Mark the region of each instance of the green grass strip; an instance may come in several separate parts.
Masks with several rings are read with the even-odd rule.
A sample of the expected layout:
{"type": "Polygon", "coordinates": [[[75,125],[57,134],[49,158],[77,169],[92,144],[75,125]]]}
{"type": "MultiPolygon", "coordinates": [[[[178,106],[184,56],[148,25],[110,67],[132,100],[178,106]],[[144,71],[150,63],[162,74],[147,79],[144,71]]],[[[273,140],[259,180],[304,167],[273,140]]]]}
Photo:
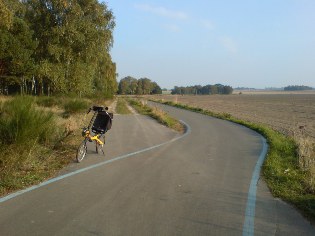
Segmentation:
{"type": "Polygon", "coordinates": [[[179,121],[174,118],[170,116],[165,112],[157,108],[153,108],[149,106],[143,104],[139,101],[137,100],[132,99],[128,100],[129,104],[140,114],[149,116],[156,120],[160,123],[166,126],[179,132],[183,132],[185,128],[184,127],[179,121]]]}
{"type": "Polygon", "coordinates": [[[215,113],[208,110],[171,102],[153,101],[179,108],[188,110],[210,116],[240,124],[258,132],[266,138],[269,146],[268,152],[262,170],[264,178],[270,190],[274,197],[277,197],[295,206],[310,220],[314,222],[315,220],[315,193],[310,190],[307,184],[307,178],[309,177],[309,173],[300,169],[298,164],[297,145],[293,139],[282,134],[264,125],[256,124],[238,119],[227,113],[215,113]]]}
{"type": "Polygon", "coordinates": [[[119,114],[129,114],[131,113],[127,106],[127,103],[125,99],[123,98],[119,98],[117,99],[116,112],[119,114]]]}

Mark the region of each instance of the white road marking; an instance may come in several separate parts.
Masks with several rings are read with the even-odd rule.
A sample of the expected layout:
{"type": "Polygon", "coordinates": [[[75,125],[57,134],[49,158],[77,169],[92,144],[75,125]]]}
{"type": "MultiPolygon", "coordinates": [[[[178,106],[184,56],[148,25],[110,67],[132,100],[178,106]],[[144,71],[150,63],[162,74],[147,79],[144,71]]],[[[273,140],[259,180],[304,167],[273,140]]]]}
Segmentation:
{"type": "Polygon", "coordinates": [[[260,174],[261,167],[264,161],[266,154],[267,154],[268,146],[265,138],[261,137],[263,146],[262,149],[261,153],[255,167],[252,177],[249,189],[246,208],[245,217],[243,228],[243,236],[253,236],[254,234],[255,211],[256,203],[256,198],[257,186],[260,174]]]}

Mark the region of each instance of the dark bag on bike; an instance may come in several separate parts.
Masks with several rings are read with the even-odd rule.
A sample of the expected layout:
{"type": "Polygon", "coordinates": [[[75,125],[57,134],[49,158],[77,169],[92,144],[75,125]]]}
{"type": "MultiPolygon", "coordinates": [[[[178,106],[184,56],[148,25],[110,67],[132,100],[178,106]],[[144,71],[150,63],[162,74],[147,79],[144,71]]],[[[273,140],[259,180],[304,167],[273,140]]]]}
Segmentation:
{"type": "Polygon", "coordinates": [[[112,113],[108,113],[105,111],[99,111],[95,119],[92,127],[92,131],[95,133],[100,133],[104,134],[105,133],[109,130],[111,129],[112,123],[113,114],[112,113]]]}

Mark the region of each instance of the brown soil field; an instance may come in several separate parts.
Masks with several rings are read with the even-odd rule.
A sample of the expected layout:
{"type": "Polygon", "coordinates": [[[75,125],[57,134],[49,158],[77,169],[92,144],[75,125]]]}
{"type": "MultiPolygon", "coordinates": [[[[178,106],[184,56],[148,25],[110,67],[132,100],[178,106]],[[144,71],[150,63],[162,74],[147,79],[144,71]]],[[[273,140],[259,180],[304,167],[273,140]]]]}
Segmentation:
{"type": "Polygon", "coordinates": [[[266,93],[252,92],[250,93],[242,92],[242,94],[224,95],[201,95],[197,96],[191,95],[167,95],[153,96],[152,98],[160,100],[176,102],[178,103],[209,110],[216,113],[228,113],[237,118],[256,123],[264,124],[280,132],[290,136],[298,132],[302,132],[313,139],[315,142],[315,92],[311,91],[312,92],[300,93],[278,93],[274,92],[266,93]]]}
{"type": "Polygon", "coordinates": [[[293,91],[288,91],[270,90],[235,90],[234,89],[233,94],[244,94],[251,95],[266,94],[270,95],[271,94],[275,95],[291,94],[306,94],[315,95],[315,90],[311,90],[293,91]]]}

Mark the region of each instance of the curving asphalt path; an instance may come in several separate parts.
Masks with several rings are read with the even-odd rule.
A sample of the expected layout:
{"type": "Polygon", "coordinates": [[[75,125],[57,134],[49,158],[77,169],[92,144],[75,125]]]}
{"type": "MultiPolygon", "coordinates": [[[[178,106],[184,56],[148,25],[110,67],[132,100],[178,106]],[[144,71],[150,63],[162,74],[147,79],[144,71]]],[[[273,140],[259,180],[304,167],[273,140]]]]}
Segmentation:
{"type": "Polygon", "coordinates": [[[138,115],[115,116],[112,129],[108,134],[105,157],[95,155],[91,146],[88,152],[88,157],[79,164],[74,163],[61,173],[59,177],[34,188],[0,199],[0,235],[170,235],[315,235],[315,229],[290,206],[271,196],[264,182],[259,178],[258,184],[250,187],[255,171],[256,164],[263,152],[263,143],[260,135],[242,126],[191,112],[163,106],[170,114],[184,121],[189,127],[188,133],[180,135],[158,124],[150,118],[138,115]],[[248,213],[248,208],[254,210],[248,213]]]}

